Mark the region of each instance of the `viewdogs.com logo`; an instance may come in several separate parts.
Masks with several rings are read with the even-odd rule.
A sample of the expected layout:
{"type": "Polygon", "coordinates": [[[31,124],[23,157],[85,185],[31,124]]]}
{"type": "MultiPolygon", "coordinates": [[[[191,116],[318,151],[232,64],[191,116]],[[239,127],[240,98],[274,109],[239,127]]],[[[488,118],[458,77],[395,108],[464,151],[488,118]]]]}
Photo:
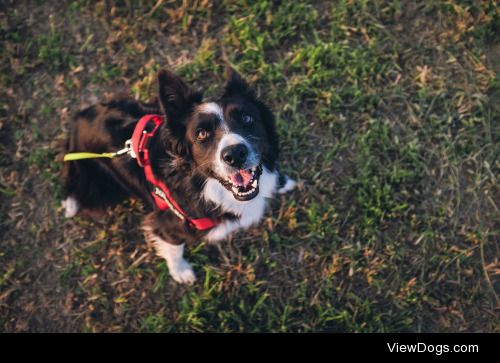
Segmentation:
{"type": "Polygon", "coordinates": [[[387,347],[391,353],[433,353],[437,355],[441,355],[444,353],[477,353],[479,349],[478,345],[454,345],[452,346],[444,344],[436,345],[423,343],[409,344],[387,343],[387,347]]]}

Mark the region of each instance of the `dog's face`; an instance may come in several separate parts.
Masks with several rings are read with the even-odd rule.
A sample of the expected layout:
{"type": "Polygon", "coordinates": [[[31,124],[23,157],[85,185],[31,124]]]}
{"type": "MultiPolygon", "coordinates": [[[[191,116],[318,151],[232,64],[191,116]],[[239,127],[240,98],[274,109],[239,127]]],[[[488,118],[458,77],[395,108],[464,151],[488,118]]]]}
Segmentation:
{"type": "Polygon", "coordinates": [[[182,157],[190,159],[199,174],[216,179],[240,201],[249,201],[259,194],[259,180],[263,166],[273,170],[277,158],[278,144],[272,113],[261,101],[257,100],[253,92],[237,73],[231,71],[223,96],[216,102],[201,103],[201,95],[192,92],[186,84],[176,76],[168,72],[159,72],[160,101],[168,119],[168,126],[173,134],[179,141],[182,157]]]}

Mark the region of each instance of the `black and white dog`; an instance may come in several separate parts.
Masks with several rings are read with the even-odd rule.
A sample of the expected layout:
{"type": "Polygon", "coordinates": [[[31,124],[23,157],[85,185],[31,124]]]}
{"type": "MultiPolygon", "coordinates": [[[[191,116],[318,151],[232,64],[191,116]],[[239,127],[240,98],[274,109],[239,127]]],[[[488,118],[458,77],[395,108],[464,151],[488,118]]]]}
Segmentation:
{"type": "Polygon", "coordinates": [[[121,98],[89,107],[77,114],[65,148],[65,153],[80,152],[102,153],[121,149],[125,141],[131,137],[140,118],[148,114],[161,114],[166,120],[150,140],[149,157],[154,175],[168,186],[172,197],[188,216],[209,218],[217,222],[212,228],[205,230],[196,229],[185,219],[178,218],[171,209],[162,210],[157,207],[143,169],[135,160],[127,155],[109,159],[102,158],[65,162],[63,169],[63,181],[66,193],[63,203],[66,217],[73,217],[80,209],[102,209],[132,196],[141,198],[153,206],[154,211],[145,217],[143,225],[146,238],[153,242],[159,256],[165,258],[171,275],[178,282],[192,284],[196,279],[191,265],[183,258],[184,245],[201,240],[214,241],[224,240],[231,232],[256,224],[263,216],[267,202],[275,193],[284,193],[295,188],[295,182],[286,176],[280,175],[277,168],[278,141],[272,112],[255,94],[246,82],[234,71],[230,71],[222,97],[216,102],[202,102],[202,93],[195,92],[179,77],[169,71],[160,71],[158,76],[159,94],[156,102],[144,103],[128,98],[121,98]]]}

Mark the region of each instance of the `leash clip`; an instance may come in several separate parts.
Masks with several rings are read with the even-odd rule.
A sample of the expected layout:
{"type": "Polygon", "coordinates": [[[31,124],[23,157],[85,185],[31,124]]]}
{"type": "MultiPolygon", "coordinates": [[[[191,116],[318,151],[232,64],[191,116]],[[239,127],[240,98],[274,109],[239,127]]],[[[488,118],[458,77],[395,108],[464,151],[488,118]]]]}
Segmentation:
{"type": "Polygon", "coordinates": [[[136,156],[134,152],[132,147],[132,143],[131,139],[129,139],[125,141],[125,147],[122,149],[114,153],[114,156],[120,156],[125,154],[129,154],[132,158],[136,158],[136,156]]]}

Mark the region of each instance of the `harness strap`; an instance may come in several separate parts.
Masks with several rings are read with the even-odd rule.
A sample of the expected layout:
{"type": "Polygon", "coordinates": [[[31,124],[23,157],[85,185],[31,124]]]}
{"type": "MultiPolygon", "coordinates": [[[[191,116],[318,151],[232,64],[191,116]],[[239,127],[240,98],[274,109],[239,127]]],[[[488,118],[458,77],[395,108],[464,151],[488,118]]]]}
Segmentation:
{"type": "Polygon", "coordinates": [[[160,210],[165,210],[170,209],[180,220],[186,220],[195,228],[199,230],[206,230],[212,228],[218,224],[211,218],[190,219],[170,194],[170,191],[164,183],[156,178],[153,172],[149,157],[149,146],[150,140],[163,122],[163,117],[159,115],[145,115],[139,121],[134,131],[131,142],[132,155],[136,157],[138,165],[144,168],[146,179],[153,187],[151,192],[156,204],[160,210]]]}

